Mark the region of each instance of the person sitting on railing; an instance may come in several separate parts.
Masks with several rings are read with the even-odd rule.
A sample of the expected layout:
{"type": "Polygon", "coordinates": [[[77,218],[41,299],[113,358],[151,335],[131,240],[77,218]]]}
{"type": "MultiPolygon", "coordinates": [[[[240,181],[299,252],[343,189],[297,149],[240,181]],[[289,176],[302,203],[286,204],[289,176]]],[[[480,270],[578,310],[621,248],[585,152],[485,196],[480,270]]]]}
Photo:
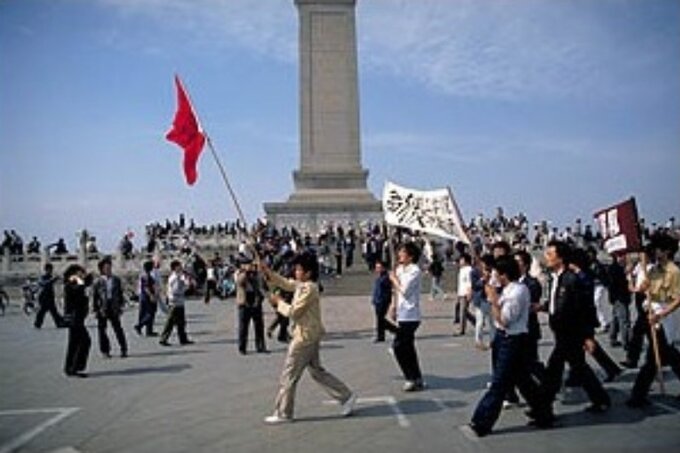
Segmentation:
{"type": "Polygon", "coordinates": [[[46,247],[48,253],[52,253],[56,255],[64,255],[68,254],[68,251],[65,242],[63,238],[59,238],[59,240],[55,243],[51,244],[46,247]]]}

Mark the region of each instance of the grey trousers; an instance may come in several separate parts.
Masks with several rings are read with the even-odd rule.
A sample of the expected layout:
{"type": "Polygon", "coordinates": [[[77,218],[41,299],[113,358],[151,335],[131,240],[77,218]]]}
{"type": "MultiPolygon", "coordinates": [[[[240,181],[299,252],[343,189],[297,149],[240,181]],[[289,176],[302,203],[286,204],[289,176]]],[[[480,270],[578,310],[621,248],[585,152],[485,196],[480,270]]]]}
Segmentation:
{"type": "Polygon", "coordinates": [[[342,403],[346,402],[352,394],[351,390],[341,381],[321,366],[319,351],[320,342],[302,343],[294,340],[289,347],[280,379],[279,391],[275,400],[275,414],[284,418],[292,418],[294,414],[294,405],[296,386],[305,369],[308,368],[310,375],[331,397],[342,403]]]}

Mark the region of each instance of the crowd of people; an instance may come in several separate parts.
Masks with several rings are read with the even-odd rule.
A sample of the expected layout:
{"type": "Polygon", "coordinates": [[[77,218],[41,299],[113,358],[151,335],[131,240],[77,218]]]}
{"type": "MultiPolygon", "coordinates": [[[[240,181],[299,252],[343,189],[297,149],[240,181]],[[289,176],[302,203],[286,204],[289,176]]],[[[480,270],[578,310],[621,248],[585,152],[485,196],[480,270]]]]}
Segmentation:
{"type": "MultiPolygon", "coordinates": [[[[345,270],[356,266],[355,257],[360,254],[367,271],[376,273],[371,299],[375,314],[375,342],[384,342],[388,331],[393,334],[392,351],[404,379],[403,390],[409,392],[427,389],[415,343],[422,320],[420,301],[423,275],[431,276],[431,300],[446,300],[441,277],[452,268],[458,275],[451,315],[453,336],[466,335],[467,322],[474,324],[475,346],[482,351],[490,350],[491,383],[474,411],[469,429],[478,436],[490,434],[503,408],[518,404],[521,395],[529,406],[530,424],[545,429],[556,421],[552,403],[563,384],[563,369],[568,363],[570,372],[565,385],[583,387],[592,403],[587,410],[599,414],[608,410],[612,403],[604,384],[615,380],[624,368],[636,368],[646,339],[649,347],[627,403],[633,409],[648,404],[647,394],[661,364],[669,364],[680,378],[680,354],[673,343],[677,338],[672,315],[680,304],[680,271],[673,261],[678,249],[678,231],[672,218],[664,227],[643,228],[645,249],[633,255],[616,255],[602,261],[601,238],[578,223],[560,233],[539,223],[532,238],[525,215],[506,218],[500,209],[492,220],[478,215],[467,227],[472,244],[431,241],[427,236],[401,228],[389,229],[384,225],[328,226],[315,236],[289,228],[278,229],[262,220],[247,230],[237,223],[205,229],[181,221],[148,226],[147,236],[154,241],[187,234],[229,234],[242,239],[236,251],[224,258],[216,251],[207,259],[191,243],[170,262],[170,275],[164,277],[160,258],[144,262],[133,293],[138,303],[138,320],[133,328],[139,336],[158,337],[159,346],[168,346],[174,330],[180,345],[193,344],[187,333],[186,297],[199,294],[204,303],[234,295],[238,314],[238,352],[248,354],[249,325],[253,324],[255,352],[267,353],[266,336],[289,344],[273,414],[264,419],[266,423],[283,423],[293,420],[295,388],[302,372],[308,368],[313,378],[341,404],[343,416],[351,414],[357,394],[321,366],[319,345],[324,332],[319,301],[324,277],[340,278],[345,270]],[[537,347],[542,334],[538,315],[547,317],[555,344],[544,364],[537,347]],[[626,360],[617,365],[597,339],[596,333],[608,333],[609,347],[626,349],[626,360]],[[584,359],[589,353],[606,374],[602,382],[584,359]],[[263,306],[268,301],[276,312],[271,324],[265,327],[263,306]],[[158,308],[167,314],[161,334],[153,330],[158,308]]],[[[48,262],[39,281],[39,307],[34,326],[41,329],[46,313],[50,313],[56,327],[69,329],[64,372],[69,377],[86,377],[91,340],[85,322],[91,310],[96,318],[100,353],[107,359],[113,358],[108,326],[114,331],[121,359],[128,356],[128,341],[120,319],[130,298],[123,280],[114,274],[111,256],[100,259],[96,276],[77,264],[70,265],[63,274],[64,314],[57,310],[53,266],[48,262]]],[[[6,232],[2,248],[17,253],[22,239],[15,232],[6,232]]]]}

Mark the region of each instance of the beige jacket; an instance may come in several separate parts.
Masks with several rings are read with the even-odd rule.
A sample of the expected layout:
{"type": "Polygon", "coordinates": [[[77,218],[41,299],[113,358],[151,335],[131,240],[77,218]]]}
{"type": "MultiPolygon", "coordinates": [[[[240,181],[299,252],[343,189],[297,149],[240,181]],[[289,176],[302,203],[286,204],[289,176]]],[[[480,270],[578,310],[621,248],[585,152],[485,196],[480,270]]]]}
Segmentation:
{"type": "Polygon", "coordinates": [[[321,318],[321,311],[318,285],[313,282],[298,282],[294,280],[289,280],[284,278],[278,274],[272,272],[268,278],[268,282],[270,286],[277,287],[285,291],[294,292],[293,298],[290,304],[280,301],[277,306],[277,311],[281,314],[289,318],[294,322],[293,335],[293,343],[308,342],[315,342],[320,341],[325,332],[321,318]]]}

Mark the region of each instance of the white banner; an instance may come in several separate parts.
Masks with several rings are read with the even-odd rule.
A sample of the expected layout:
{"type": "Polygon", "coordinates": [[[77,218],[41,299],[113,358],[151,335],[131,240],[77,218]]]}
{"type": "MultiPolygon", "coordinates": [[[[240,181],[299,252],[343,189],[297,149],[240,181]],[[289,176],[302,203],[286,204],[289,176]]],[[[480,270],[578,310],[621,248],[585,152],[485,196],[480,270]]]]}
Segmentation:
{"type": "Polygon", "coordinates": [[[400,186],[388,181],[384,187],[383,196],[383,209],[385,220],[389,225],[405,227],[416,231],[420,231],[444,238],[469,243],[471,242],[464,229],[461,216],[450,189],[446,188],[428,191],[421,191],[400,186]]]}

